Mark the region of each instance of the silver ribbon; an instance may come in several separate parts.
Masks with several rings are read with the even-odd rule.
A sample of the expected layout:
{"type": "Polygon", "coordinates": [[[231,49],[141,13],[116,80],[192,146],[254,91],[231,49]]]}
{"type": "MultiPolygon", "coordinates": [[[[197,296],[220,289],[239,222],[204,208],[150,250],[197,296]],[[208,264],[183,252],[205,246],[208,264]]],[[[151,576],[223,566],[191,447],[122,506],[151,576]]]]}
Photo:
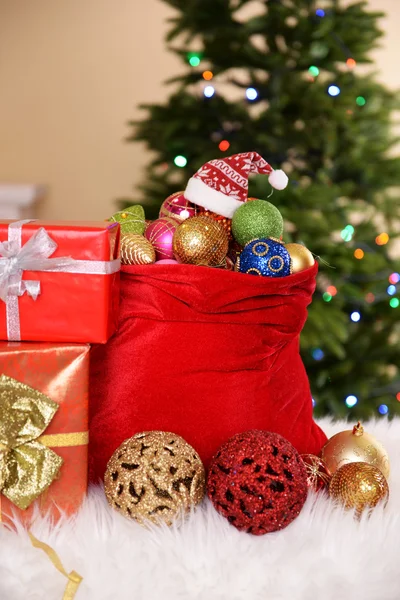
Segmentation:
{"type": "Polygon", "coordinates": [[[23,247],[22,244],[22,226],[32,221],[31,219],[10,223],[8,229],[8,241],[0,243],[0,298],[6,305],[7,334],[8,340],[17,341],[21,340],[19,308],[19,297],[26,293],[35,301],[41,292],[40,281],[32,280],[22,280],[23,271],[35,271],[60,272],[92,275],[97,274],[107,275],[117,272],[120,267],[120,260],[104,261],[76,260],[70,257],[50,258],[57,248],[57,243],[52,239],[44,228],[39,228],[23,247]]]}

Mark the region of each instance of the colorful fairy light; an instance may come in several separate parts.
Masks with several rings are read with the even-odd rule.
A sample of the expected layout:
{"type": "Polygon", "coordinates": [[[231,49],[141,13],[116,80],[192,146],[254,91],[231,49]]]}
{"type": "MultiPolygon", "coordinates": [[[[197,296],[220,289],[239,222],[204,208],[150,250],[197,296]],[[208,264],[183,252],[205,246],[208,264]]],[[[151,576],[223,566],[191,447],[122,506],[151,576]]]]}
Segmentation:
{"type": "Polygon", "coordinates": [[[386,415],[389,411],[389,409],[387,405],[385,404],[381,404],[378,408],[378,412],[382,415],[386,415]]]}
{"type": "Polygon", "coordinates": [[[187,163],[187,158],[182,155],[177,155],[174,159],[174,164],[178,167],[182,168],[185,167],[187,163]]]}
{"type": "Polygon", "coordinates": [[[400,393],[399,391],[396,395],[397,402],[398,400],[400,403],[400,393]]]}
{"type": "Polygon", "coordinates": [[[196,67],[200,65],[201,59],[200,55],[195,53],[192,53],[188,54],[188,60],[189,64],[193,67],[196,67]]]}
{"type": "Polygon", "coordinates": [[[224,152],[228,150],[230,146],[230,143],[226,140],[222,140],[219,144],[219,150],[223,152],[224,152]]]}
{"type": "Polygon", "coordinates": [[[330,302],[332,299],[332,295],[327,292],[324,292],[322,296],[323,300],[326,302],[330,302]]]}
{"type": "Polygon", "coordinates": [[[389,282],[393,284],[397,284],[400,280],[400,274],[395,272],[389,276],[389,282]]]}
{"type": "Polygon", "coordinates": [[[321,17],[319,18],[323,18],[325,15],[325,11],[322,9],[317,9],[316,12],[316,16],[321,17]]]}
{"type": "Polygon", "coordinates": [[[332,297],[336,295],[337,293],[337,288],[335,286],[331,285],[329,286],[328,286],[327,290],[326,290],[328,294],[330,294],[332,297]]]}
{"type": "Polygon", "coordinates": [[[318,67],[314,65],[311,65],[308,70],[309,74],[313,77],[317,77],[318,76],[320,72],[318,67]]]}
{"type": "Polygon", "coordinates": [[[317,348],[312,351],[312,356],[314,360],[319,361],[323,359],[325,355],[322,349],[318,348],[317,348]]]}
{"type": "Polygon", "coordinates": [[[352,238],[355,230],[354,231],[354,227],[351,225],[347,225],[341,232],[341,234],[340,234],[342,238],[345,242],[351,241],[352,238]]]}
{"type": "Polygon", "coordinates": [[[330,85],[327,90],[329,95],[333,97],[334,97],[338,96],[341,92],[340,88],[336,85],[330,85]]]}
{"type": "Polygon", "coordinates": [[[207,81],[211,80],[213,77],[213,73],[209,70],[207,70],[202,73],[203,80],[204,78],[207,81]]]}
{"type": "Polygon", "coordinates": [[[384,232],[380,234],[375,238],[375,243],[378,245],[384,245],[388,243],[389,239],[389,235],[385,232],[384,232]]]}
{"type": "Polygon", "coordinates": [[[315,407],[316,405],[316,401],[313,397],[312,399],[312,406],[315,407]]]}
{"type": "Polygon", "coordinates": [[[397,298],[391,298],[390,302],[389,303],[391,308],[397,308],[400,304],[400,300],[397,298]]]}
{"type": "Polygon", "coordinates": [[[346,61],[346,65],[350,68],[354,68],[356,65],[357,64],[354,58],[349,57],[346,61]]]}
{"type": "Polygon", "coordinates": [[[366,294],[365,298],[368,303],[373,303],[375,299],[375,295],[371,292],[370,292],[366,294]]]}
{"type": "Polygon", "coordinates": [[[387,291],[388,295],[390,295],[392,296],[396,294],[397,289],[395,285],[392,284],[388,286],[387,291]]]}
{"type": "Polygon", "coordinates": [[[366,99],[362,96],[358,96],[356,99],[356,104],[361,107],[365,105],[366,103],[366,99]]]}
{"type": "Polygon", "coordinates": [[[204,88],[204,92],[203,92],[205,97],[210,98],[214,95],[215,91],[215,88],[211,85],[209,85],[204,88]]]}
{"type": "Polygon", "coordinates": [[[258,95],[258,93],[256,89],[252,87],[248,87],[250,88],[247,88],[245,93],[247,98],[249,101],[253,101],[257,99],[258,95]]]}
{"type": "Polygon", "coordinates": [[[364,251],[362,249],[358,248],[354,251],[354,257],[360,260],[364,257],[364,251]]]}
{"type": "Polygon", "coordinates": [[[351,321],[355,322],[359,322],[361,318],[361,314],[357,311],[353,311],[350,316],[351,321]]]}
{"type": "Polygon", "coordinates": [[[357,403],[358,402],[358,398],[357,397],[353,395],[348,395],[345,400],[345,404],[350,408],[354,407],[357,403]]]}

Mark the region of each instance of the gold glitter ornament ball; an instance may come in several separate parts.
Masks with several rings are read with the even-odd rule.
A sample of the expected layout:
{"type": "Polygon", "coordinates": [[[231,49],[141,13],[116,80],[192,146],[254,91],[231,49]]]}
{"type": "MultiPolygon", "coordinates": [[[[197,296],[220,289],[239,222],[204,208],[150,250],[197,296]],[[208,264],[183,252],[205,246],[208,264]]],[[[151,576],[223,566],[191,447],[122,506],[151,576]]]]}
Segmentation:
{"type": "Polygon", "coordinates": [[[309,268],[314,265],[315,261],[312,254],[304,245],[295,243],[289,243],[284,245],[290,256],[291,262],[291,269],[292,273],[297,273],[309,268]]]}
{"type": "Polygon", "coordinates": [[[121,263],[124,265],[141,265],[154,263],[156,259],[156,254],[152,245],[144,236],[136,234],[128,234],[121,234],[121,263]]]}
{"type": "Polygon", "coordinates": [[[204,467],[198,454],[182,437],[172,433],[160,431],[151,431],[137,434],[122,443],[109,460],[104,479],[105,494],[110,505],[127,517],[132,518],[143,524],[149,520],[156,523],[163,522],[170,525],[180,513],[189,511],[190,507],[199,504],[205,495],[205,474],[204,467]]]}
{"type": "Polygon", "coordinates": [[[328,440],[322,449],[321,454],[321,458],[329,471],[332,475],[344,464],[356,462],[364,462],[372,465],[380,469],[385,478],[389,478],[390,466],[388,454],[382,444],[371,435],[365,432],[359,421],[351,430],[346,430],[338,433],[328,440]]]}
{"type": "Polygon", "coordinates": [[[219,266],[224,263],[228,250],[228,236],[223,226],[218,222],[208,217],[202,216],[189,218],[179,225],[174,234],[173,241],[173,251],[176,258],[179,262],[189,264],[211,266],[219,266]]]}
{"type": "Polygon", "coordinates": [[[344,465],[338,469],[331,479],[329,486],[329,493],[332,498],[343,504],[345,508],[352,509],[356,509],[357,516],[360,516],[362,512],[365,508],[374,508],[381,500],[388,499],[389,493],[389,488],[386,479],[380,470],[372,465],[362,462],[355,462],[344,465]]]}

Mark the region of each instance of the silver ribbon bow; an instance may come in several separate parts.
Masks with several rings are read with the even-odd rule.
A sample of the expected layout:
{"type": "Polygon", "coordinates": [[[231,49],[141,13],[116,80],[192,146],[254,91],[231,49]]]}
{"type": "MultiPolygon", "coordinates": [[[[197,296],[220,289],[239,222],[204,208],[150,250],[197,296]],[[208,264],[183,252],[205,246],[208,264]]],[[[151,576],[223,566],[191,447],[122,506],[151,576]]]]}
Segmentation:
{"type": "Polygon", "coordinates": [[[75,260],[70,257],[50,258],[57,248],[57,244],[49,235],[43,227],[38,229],[30,239],[22,247],[22,226],[33,220],[29,219],[8,224],[8,241],[0,243],[0,299],[6,303],[7,319],[7,332],[8,340],[18,341],[21,339],[18,297],[26,293],[35,301],[41,292],[40,281],[22,279],[23,271],[45,271],[92,274],[109,274],[117,271],[121,265],[119,259],[112,261],[97,261],[75,260]]]}

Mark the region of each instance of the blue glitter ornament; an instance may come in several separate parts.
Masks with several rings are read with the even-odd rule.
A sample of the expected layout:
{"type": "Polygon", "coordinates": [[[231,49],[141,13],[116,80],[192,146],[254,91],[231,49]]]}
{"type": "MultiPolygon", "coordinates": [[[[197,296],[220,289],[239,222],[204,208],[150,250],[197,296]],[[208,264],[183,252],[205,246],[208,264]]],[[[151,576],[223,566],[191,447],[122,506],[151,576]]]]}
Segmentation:
{"type": "Polygon", "coordinates": [[[260,276],[275,277],[281,277],[290,275],[291,271],[291,261],[290,256],[283,243],[267,238],[260,238],[262,239],[253,240],[247,243],[237,260],[235,270],[241,272],[260,276]]]}

